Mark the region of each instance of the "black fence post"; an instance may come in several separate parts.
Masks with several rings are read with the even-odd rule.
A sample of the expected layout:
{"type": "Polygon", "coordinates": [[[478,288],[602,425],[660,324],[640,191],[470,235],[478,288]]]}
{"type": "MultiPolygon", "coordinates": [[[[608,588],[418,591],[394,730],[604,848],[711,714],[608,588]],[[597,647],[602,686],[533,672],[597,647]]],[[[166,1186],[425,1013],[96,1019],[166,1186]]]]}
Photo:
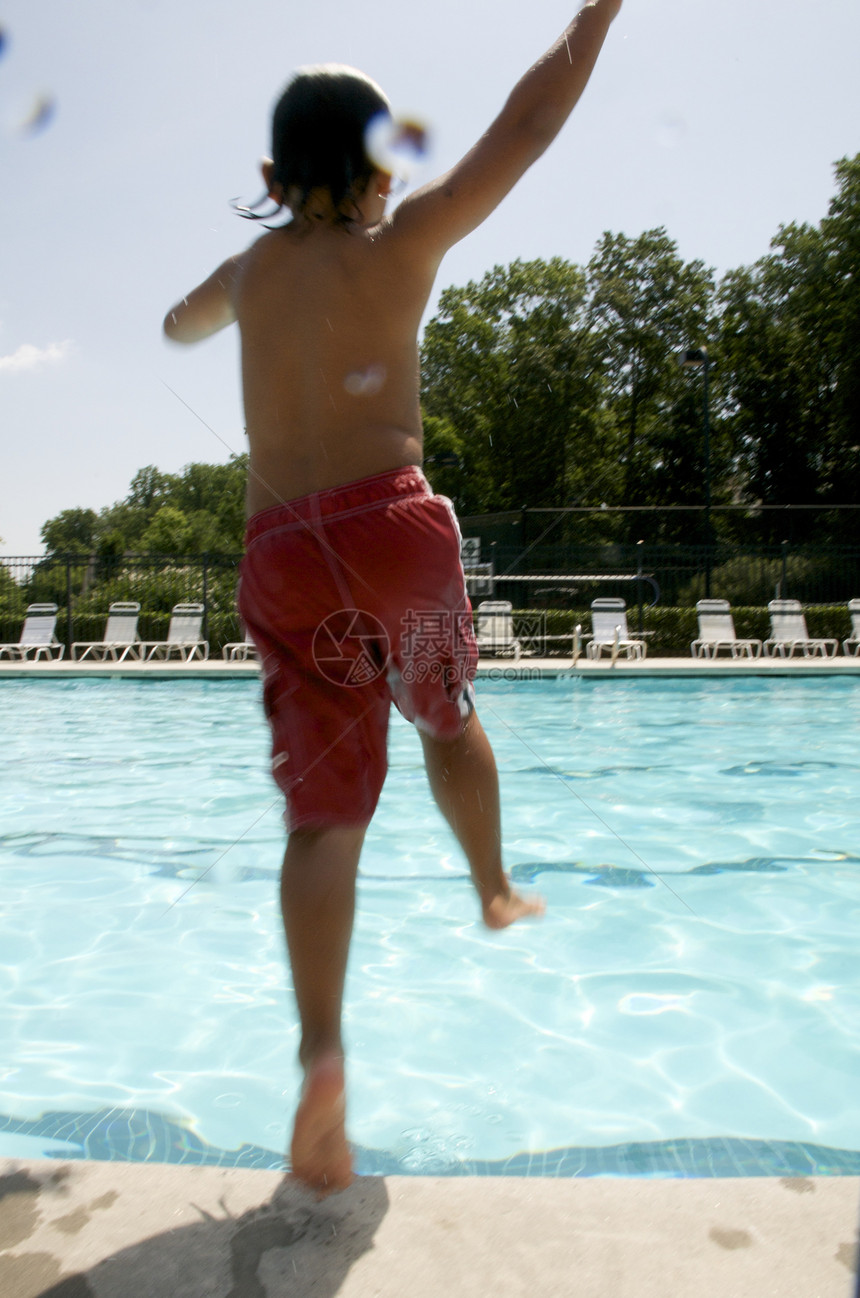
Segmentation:
{"type": "Polygon", "coordinates": [[[782,543],[782,569],[779,598],[787,598],[787,563],[789,542],[785,539],[782,543]]]}
{"type": "Polygon", "coordinates": [[[644,540],[640,539],[637,543],[637,591],[638,613],[638,635],[642,637],[644,627],[643,618],[642,579],[644,568],[644,540]]]}
{"type": "Polygon", "coordinates": [[[71,558],[67,555],[65,560],[66,576],[66,653],[71,658],[73,640],[72,611],[71,558]]]}
{"type": "Polygon", "coordinates": [[[208,554],[202,555],[202,594],[203,610],[202,635],[204,640],[208,642],[208,586],[207,582],[208,572],[208,554]]]}

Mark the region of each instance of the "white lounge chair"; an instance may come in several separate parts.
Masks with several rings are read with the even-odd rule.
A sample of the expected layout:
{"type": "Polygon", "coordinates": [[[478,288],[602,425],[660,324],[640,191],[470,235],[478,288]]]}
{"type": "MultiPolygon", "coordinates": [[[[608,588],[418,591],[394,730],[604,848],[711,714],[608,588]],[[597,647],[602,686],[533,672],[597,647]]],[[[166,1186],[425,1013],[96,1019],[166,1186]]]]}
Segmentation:
{"type": "Polygon", "coordinates": [[[623,652],[628,659],[641,659],[646,656],[647,648],[644,640],[630,638],[627,625],[626,606],[624,599],[612,597],[602,597],[594,600],[591,605],[592,635],[586,650],[587,657],[592,660],[599,659],[605,650],[614,661],[623,652]]]}
{"type": "Polygon", "coordinates": [[[255,644],[246,632],[243,642],[232,642],[225,644],[222,648],[222,656],[225,661],[260,661],[260,656],[255,644]]]}
{"type": "Polygon", "coordinates": [[[799,600],[771,600],[768,606],[771,624],[771,636],[764,644],[764,651],[767,656],[792,657],[797,650],[805,657],[834,657],[838,650],[838,639],[811,638],[808,634],[804,614],[799,600]]]}
{"type": "Polygon", "coordinates": [[[848,602],[848,609],[852,624],[852,635],[843,642],[843,650],[846,655],[858,656],[860,652],[860,599],[853,599],[848,602]]]}
{"type": "Polygon", "coordinates": [[[112,660],[122,662],[127,658],[141,659],[141,643],[138,631],[140,603],[131,601],[117,601],[110,605],[103,641],[97,642],[75,642],[72,646],[72,658],[81,661],[90,658],[96,661],[112,660]]]}
{"type": "Polygon", "coordinates": [[[205,609],[203,603],[181,603],[173,607],[166,641],[144,642],[142,649],[146,661],[170,659],[175,653],[185,663],[197,657],[207,660],[209,651],[209,643],[202,639],[202,623],[205,609]]]}
{"type": "Polygon", "coordinates": [[[732,658],[745,657],[756,658],[762,655],[762,641],[757,639],[739,639],[736,634],[729,602],[723,599],[703,599],[698,601],[696,607],[698,619],[699,638],[691,643],[691,655],[701,658],[716,658],[722,649],[728,651],[732,658]]]}
{"type": "Polygon", "coordinates": [[[481,562],[481,538],[461,538],[460,555],[467,591],[470,596],[487,595],[492,596],[494,592],[494,567],[492,562],[481,562]]]}
{"type": "Polygon", "coordinates": [[[483,601],[477,607],[475,618],[476,641],[479,653],[494,656],[509,656],[516,660],[520,658],[521,646],[513,633],[512,604],[507,601],[483,601]]]}
{"type": "Polygon", "coordinates": [[[52,603],[41,603],[28,606],[19,641],[14,644],[0,644],[0,657],[8,656],[12,660],[25,661],[30,659],[37,660],[43,657],[50,660],[59,660],[64,656],[65,648],[56,638],[57,605],[52,603]]]}

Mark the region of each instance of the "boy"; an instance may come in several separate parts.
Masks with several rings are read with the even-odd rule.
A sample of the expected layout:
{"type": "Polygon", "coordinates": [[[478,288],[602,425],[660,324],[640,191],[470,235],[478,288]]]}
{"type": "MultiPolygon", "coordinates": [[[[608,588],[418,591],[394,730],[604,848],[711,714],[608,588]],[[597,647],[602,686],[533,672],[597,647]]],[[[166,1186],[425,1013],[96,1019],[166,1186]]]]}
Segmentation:
{"type": "Polygon", "coordinates": [[[498,781],[493,755],[474,709],[471,683],[477,657],[459,552],[459,533],[448,501],[433,495],[423,477],[416,334],[441,260],[448,248],[480,224],[554,138],[580,97],[622,0],[588,0],[561,38],[520,81],[488,131],[451,171],[412,194],[386,216],[391,177],[364,143],[389,107],[379,88],[362,74],[333,65],[300,71],[274,110],[273,159],[262,166],[268,195],[293,218],[229,261],[169,312],[163,325],[169,339],[191,344],[237,320],[241,334],[244,401],[250,450],[247,549],[242,570],[238,608],[264,659],[264,701],[273,734],[273,773],[287,800],[288,839],[281,881],[281,905],[301,1025],[300,1059],[305,1077],[291,1141],[292,1175],[321,1195],[348,1186],[353,1172],[346,1137],[341,1009],[360,850],[385,777],[387,724],[392,699],[420,731],[431,789],[467,857],[486,925],[497,928],[542,912],[542,901],[513,892],[502,868],[498,781]]]}

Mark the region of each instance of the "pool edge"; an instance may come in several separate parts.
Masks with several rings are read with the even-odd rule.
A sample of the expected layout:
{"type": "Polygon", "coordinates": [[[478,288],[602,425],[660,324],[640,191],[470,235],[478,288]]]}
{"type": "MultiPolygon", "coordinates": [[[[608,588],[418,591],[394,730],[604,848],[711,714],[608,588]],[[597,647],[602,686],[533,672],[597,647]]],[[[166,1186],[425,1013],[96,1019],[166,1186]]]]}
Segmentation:
{"type": "MultiPolygon", "coordinates": [[[[619,659],[613,664],[608,659],[594,661],[581,658],[575,664],[564,658],[528,658],[520,660],[481,658],[476,674],[479,679],[512,681],[561,678],[596,679],[626,678],[697,679],[703,677],[860,677],[860,656],[833,658],[702,659],[682,658],[619,659]]],[[[110,678],[143,680],[214,679],[256,679],[260,674],[259,664],[252,662],[229,662],[213,660],[187,662],[126,663],[58,661],[18,662],[0,661],[0,679],[31,679],[54,680],[110,678]]]]}
{"type": "Polygon", "coordinates": [[[0,1185],[6,1229],[0,1247],[5,1298],[29,1298],[53,1286],[96,1298],[138,1298],[158,1294],[177,1298],[264,1291],[268,1298],[337,1294],[347,1298],[453,1295],[549,1298],[575,1292],[582,1298],[760,1298],[764,1293],[848,1298],[856,1293],[857,1236],[860,1178],[745,1178],[724,1180],[677,1180],[360,1177],[350,1190],[317,1204],[276,1172],[50,1160],[0,1160],[0,1185]]]}

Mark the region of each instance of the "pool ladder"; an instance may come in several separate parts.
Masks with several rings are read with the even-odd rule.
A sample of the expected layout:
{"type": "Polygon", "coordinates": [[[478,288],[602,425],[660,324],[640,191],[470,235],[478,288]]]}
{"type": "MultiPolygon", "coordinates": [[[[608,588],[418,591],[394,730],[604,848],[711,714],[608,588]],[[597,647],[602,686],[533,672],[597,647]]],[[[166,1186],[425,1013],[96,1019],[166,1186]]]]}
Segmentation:
{"type": "MultiPolygon", "coordinates": [[[[571,670],[575,669],[582,654],[582,624],[576,624],[573,633],[572,657],[571,670]]],[[[621,627],[616,625],[614,638],[611,650],[611,665],[614,666],[620,653],[621,627]]]]}

